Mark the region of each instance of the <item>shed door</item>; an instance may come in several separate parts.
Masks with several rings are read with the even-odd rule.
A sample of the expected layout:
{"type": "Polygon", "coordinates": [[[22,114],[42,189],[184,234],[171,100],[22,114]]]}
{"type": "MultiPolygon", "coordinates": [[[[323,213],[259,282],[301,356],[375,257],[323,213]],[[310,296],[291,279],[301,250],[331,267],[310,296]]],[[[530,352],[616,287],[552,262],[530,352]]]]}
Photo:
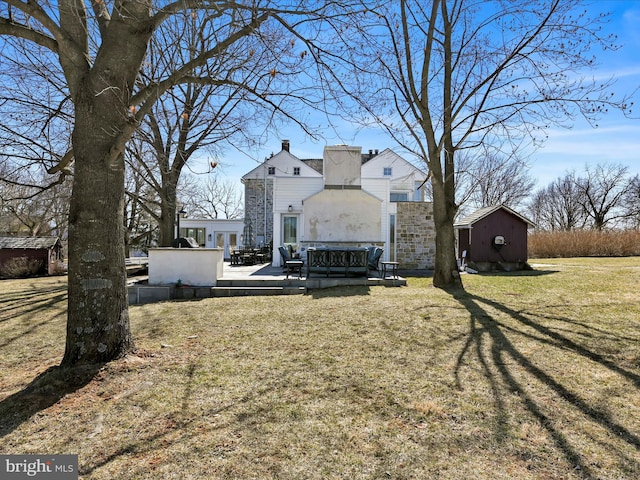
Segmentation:
{"type": "Polygon", "coordinates": [[[458,229],[458,250],[457,254],[459,258],[462,258],[462,255],[465,250],[467,251],[466,259],[468,262],[471,258],[471,254],[470,247],[471,243],[470,241],[471,229],[458,229]]]}

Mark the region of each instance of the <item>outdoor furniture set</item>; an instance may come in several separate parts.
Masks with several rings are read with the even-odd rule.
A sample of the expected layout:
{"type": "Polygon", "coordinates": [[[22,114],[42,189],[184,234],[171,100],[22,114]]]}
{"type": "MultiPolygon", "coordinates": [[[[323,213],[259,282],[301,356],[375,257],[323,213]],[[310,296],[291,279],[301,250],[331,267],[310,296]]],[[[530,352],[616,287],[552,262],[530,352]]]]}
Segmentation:
{"type": "Polygon", "coordinates": [[[260,248],[248,248],[232,250],[230,254],[231,265],[252,265],[265,263],[271,260],[270,250],[269,247],[264,247],[260,248]]]}
{"type": "MultiPolygon", "coordinates": [[[[313,248],[307,249],[306,261],[292,257],[291,252],[281,245],[279,249],[283,263],[283,267],[287,273],[287,279],[290,273],[297,273],[300,278],[304,267],[307,278],[313,273],[322,274],[326,276],[333,275],[347,276],[352,275],[367,275],[371,269],[380,272],[379,265],[383,250],[378,247],[349,247],[313,248]]],[[[397,263],[392,262],[385,263],[396,263],[392,273],[397,276],[397,263]]]]}

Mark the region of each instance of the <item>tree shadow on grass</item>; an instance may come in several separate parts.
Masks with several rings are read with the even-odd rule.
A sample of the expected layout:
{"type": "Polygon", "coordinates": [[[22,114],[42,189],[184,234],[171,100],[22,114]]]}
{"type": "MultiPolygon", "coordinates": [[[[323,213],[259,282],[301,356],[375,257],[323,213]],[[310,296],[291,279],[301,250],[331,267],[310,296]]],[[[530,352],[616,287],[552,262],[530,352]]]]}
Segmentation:
{"type": "Polygon", "coordinates": [[[30,313],[34,314],[48,309],[67,299],[67,285],[59,287],[53,287],[46,289],[39,289],[32,292],[20,292],[9,295],[0,295],[0,322],[6,321],[12,319],[18,311],[21,316],[30,313]]]}
{"type": "Polygon", "coordinates": [[[530,270],[521,270],[503,271],[497,270],[485,272],[480,272],[479,275],[486,276],[495,276],[518,277],[533,277],[544,276],[558,273],[560,270],[547,270],[549,269],[541,270],[534,269],[530,270]]]}
{"type": "Polygon", "coordinates": [[[28,385],[20,391],[8,397],[0,402],[0,439],[9,434],[37,413],[55,404],[66,395],[75,392],[89,383],[103,366],[102,363],[93,365],[75,368],[64,368],[57,366],[51,367],[39,375],[28,385]]]}
{"type": "MultiPolygon", "coordinates": [[[[134,440],[107,447],[95,458],[79,466],[79,475],[88,476],[123,457],[142,457],[150,452],[161,449],[167,449],[181,442],[191,441],[194,435],[206,436],[209,432],[228,429],[231,421],[236,420],[241,423],[254,421],[252,414],[240,413],[225,420],[211,421],[225,412],[231,411],[239,406],[254,403],[261,404],[257,401],[277,387],[273,385],[267,385],[247,391],[245,395],[234,400],[194,414],[192,397],[198,386],[194,376],[199,366],[193,362],[188,365],[183,386],[175,385],[182,390],[180,405],[176,404],[174,410],[167,406],[167,413],[158,424],[143,433],[136,434],[134,440]]],[[[226,440],[210,447],[208,455],[224,454],[233,450],[232,440],[226,440]]],[[[130,466],[128,474],[149,476],[149,465],[134,460],[130,466]]]]}
{"type": "MultiPolygon", "coordinates": [[[[496,416],[496,436],[498,440],[506,440],[510,427],[504,392],[511,392],[517,394],[525,408],[546,431],[567,462],[580,472],[583,478],[592,479],[599,478],[590,465],[587,452],[582,452],[580,448],[562,428],[562,418],[554,418],[536,398],[536,393],[529,384],[539,382],[554,393],[559,405],[580,413],[588,421],[607,431],[611,436],[624,442],[636,451],[640,451],[640,435],[631,427],[627,427],[606,408],[590,404],[583,394],[568,386],[538,365],[514,344],[510,337],[515,334],[525,338],[530,342],[542,344],[545,348],[556,348],[595,364],[628,380],[636,389],[640,391],[640,375],[626,369],[597,352],[582,345],[561,333],[533,320],[524,314],[498,302],[468,293],[461,289],[449,292],[470,314],[470,333],[458,356],[454,371],[456,386],[463,389],[460,374],[466,357],[474,352],[491,390],[496,416]],[[508,322],[515,321],[514,327],[503,322],[491,311],[498,311],[500,316],[506,315],[508,322]]],[[[638,461],[626,457],[620,452],[616,453],[636,469],[640,468],[638,461]]]]}

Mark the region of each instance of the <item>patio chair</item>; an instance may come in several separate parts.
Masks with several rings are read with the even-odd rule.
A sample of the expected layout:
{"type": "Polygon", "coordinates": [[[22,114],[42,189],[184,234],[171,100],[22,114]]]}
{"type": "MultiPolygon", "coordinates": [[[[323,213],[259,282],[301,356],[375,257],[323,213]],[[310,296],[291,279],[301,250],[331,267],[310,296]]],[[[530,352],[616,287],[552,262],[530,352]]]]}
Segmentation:
{"type": "Polygon", "coordinates": [[[283,270],[286,270],[288,279],[289,273],[294,272],[298,273],[298,279],[302,274],[302,268],[304,263],[302,259],[293,259],[290,253],[284,246],[280,246],[279,251],[281,255],[282,260],[282,264],[283,270]]]}
{"type": "Polygon", "coordinates": [[[369,247],[368,262],[368,269],[371,270],[379,271],[379,261],[383,253],[383,249],[378,247],[369,247]]]}

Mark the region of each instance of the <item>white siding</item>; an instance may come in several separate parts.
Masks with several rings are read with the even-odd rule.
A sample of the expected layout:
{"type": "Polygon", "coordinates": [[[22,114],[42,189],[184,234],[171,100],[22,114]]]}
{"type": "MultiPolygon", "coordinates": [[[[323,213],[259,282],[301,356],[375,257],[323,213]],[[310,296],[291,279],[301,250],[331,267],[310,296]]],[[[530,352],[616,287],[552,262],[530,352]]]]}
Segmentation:
{"type": "Polygon", "coordinates": [[[298,241],[303,240],[305,236],[304,227],[303,200],[323,190],[323,178],[319,175],[316,177],[280,177],[276,178],[274,183],[273,240],[273,262],[275,266],[280,266],[280,254],[277,248],[282,245],[282,216],[291,214],[298,216],[298,241]],[[292,208],[292,212],[289,212],[289,204],[292,208]]]}

